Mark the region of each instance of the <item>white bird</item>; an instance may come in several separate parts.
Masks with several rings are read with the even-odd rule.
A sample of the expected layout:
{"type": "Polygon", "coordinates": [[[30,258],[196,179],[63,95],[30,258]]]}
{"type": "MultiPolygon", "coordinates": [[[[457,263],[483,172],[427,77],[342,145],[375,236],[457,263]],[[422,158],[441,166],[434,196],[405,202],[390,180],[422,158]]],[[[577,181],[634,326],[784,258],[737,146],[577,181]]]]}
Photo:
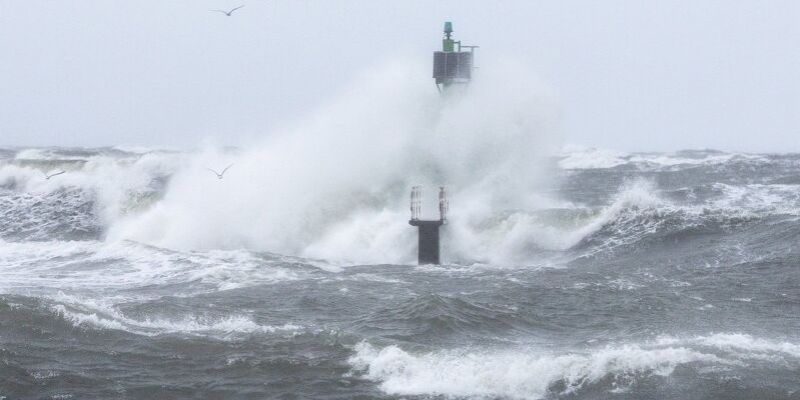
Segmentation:
{"type": "Polygon", "coordinates": [[[45,177],[46,180],[48,180],[53,177],[59,175],[63,174],[67,171],[61,170],[60,171],[50,174],[49,174],[46,172],[42,172],[45,177]]]}
{"type": "Polygon", "coordinates": [[[223,172],[218,172],[212,169],[208,168],[205,168],[212,172],[216,175],[218,179],[223,179],[223,177],[225,173],[233,164],[230,164],[221,171],[223,172]]]}
{"type": "Polygon", "coordinates": [[[240,6],[234,8],[228,11],[216,9],[214,10],[210,10],[208,11],[215,12],[219,12],[224,14],[227,16],[231,16],[232,13],[237,10],[243,7],[244,7],[244,5],[240,5],[240,6]]]}

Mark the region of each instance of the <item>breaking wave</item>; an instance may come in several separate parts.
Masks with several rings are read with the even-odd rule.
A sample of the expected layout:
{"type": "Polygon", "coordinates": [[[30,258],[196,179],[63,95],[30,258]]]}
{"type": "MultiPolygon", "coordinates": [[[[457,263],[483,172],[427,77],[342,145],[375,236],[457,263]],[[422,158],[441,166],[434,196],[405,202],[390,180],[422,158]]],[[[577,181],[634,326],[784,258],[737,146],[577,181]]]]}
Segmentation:
{"type": "Polygon", "coordinates": [[[185,296],[300,279],[305,271],[322,269],[337,270],[322,263],[309,264],[288,257],[271,254],[253,253],[240,250],[199,252],[179,252],[128,242],[112,243],[108,244],[92,241],[74,241],[70,242],[0,242],[0,272],[4,276],[0,286],[0,292],[25,294],[35,290],[50,294],[62,290],[101,291],[110,289],[127,290],[127,300],[140,300],[158,296],[157,287],[171,287],[172,295],[185,296]]]}
{"type": "Polygon", "coordinates": [[[189,334],[200,334],[207,336],[229,338],[241,334],[250,334],[284,332],[292,334],[301,331],[303,327],[289,323],[275,326],[258,324],[249,317],[241,315],[235,315],[213,318],[198,316],[185,317],[181,319],[155,318],[147,318],[140,320],[127,317],[112,307],[102,307],[102,311],[80,311],[62,304],[52,306],[52,311],[77,327],[87,327],[97,329],[107,329],[124,331],[140,335],[151,336],[174,333],[189,334]]]}
{"type": "MultiPolygon", "coordinates": [[[[413,261],[414,233],[407,227],[406,200],[410,186],[420,184],[430,188],[447,184],[454,198],[452,214],[463,216],[452,221],[454,256],[458,259],[477,259],[476,244],[481,250],[495,246],[499,239],[482,237],[481,231],[493,218],[493,210],[531,209],[541,206],[535,190],[548,175],[545,169],[555,111],[546,90],[534,79],[520,79],[511,84],[504,75],[531,76],[519,65],[499,66],[497,76],[485,76],[460,95],[443,99],[419,78],[421,66],[405,64],[367,73],[348,90],[292,128],[270,134],[265,141],[231,151],[209,148],[194,154],[163,152],[132,152],[119,149],[23,149],[1,162],[0,187],[11,193],[31,193],[35,201],[53,202],[65,188],[77,188],[86,195],[66,202],[84,217],[85,234],[55,229],[2,231],[5,240],[81,239],[87,237],[112,241],[128,239],[171,249],[196,250],[244,248],[342,261],[403,263],[413,261]],[[223,180],[218,180],[205,169],[235,164],[223,180]],[[68,173],[51,180],[43,179],[42,172],[63,168],[68,173]]],[[[435,191],[429,188],[427,210],[434,211],[435,191]]],[[[33,210],[27,213],[44,220],[49,217],[33,210]]],[[[20,213],[20,218],[30,220],[31,215],[20,213]]],[[[505,225],[518,224],[512,218],[505,225]]]]}
{"type": "Polygon", "coordinates": [[[527,349],[518,350],[461,349],[420,353],[408,352],[395,345],[377,348],[363,341],[355,347],[355,353],[349,360],[355,372],[368,379],[380,382],[380,387],[384,392],[394,395],[417,395],[478,398],[542,399],[554,395],[565,395],[584,391],[623,392],[639,381],[669,377],[677,368],[687,368],[697,374],[713,371],[706,368],[735,368],[761,362],[781,361],[800,368],[800,344],[766,340],[742,334],[715,334],[690,338],[663,337],[648,343],[622,345],[557,354],[527,349]]]}
{"type": "MultiPolygon", "coordinates": [[[[8,241],[101,240],[110,243],[131,239],[175,249],[198,250],[245,248],[342,261],[412,263],[415,233],[405,224],[405,182],[374,190],[332,195],[330,204],[315,205],[287,181],[287,192],[248,187],[233,174],[222,181],[210,180],[202,166],[209,154],[148,153],[117,156],[112,160],[100,155],[90,157],[82,168],[63,175],[61,181],[42,180],[37,171],[11,163],[0,166],[1,239],[8,241]],[[212,194],[199,194],[192,186],[209,187],[212,194]],[[302,199],[289,206],[279,204],[295,197],[302,199]],[[263,204],[252,204],[265,196],[263,204]],[[234,193],[237,201],[226,200],[234,193]],[[291,214],[277,213],[278,208],[291,214]]],[[[753,184],[717,183],[664,191],[652,180],[641,179],[623,183],[609,195],[606,205],[586,206],[540,197],[532,199],[533,206],[505,210],[489,208],[485,192],[471,197],[455,190],[451,222],[444,242],[451,262],[485,262],[497,264],[525,264],[542,257],[543,252],[592,247],[596,252],[680,232],[727,229],[777,215],[797,216],[800,205],[800,189],[794,184],[753,184]]],[[[256,162],[233,153],[217,156],[240,162],[256,162]]]]}
{"type": "Polygon", "coordinates": [[[740,162],[761,163],[769,161],[769,158],[762,155],[742,153],[729,153],[712,150],[685,150],[670,154],[660,153],[628,153],[606,149],[588,148],[582,148],[575,146],[567,146],[561,153],[558,163],[561,168],[569,170],[592,169],[603,169],[619,167],[634,168],[641,170],[669,169],[673,167],[708,166],[740,162]]]}

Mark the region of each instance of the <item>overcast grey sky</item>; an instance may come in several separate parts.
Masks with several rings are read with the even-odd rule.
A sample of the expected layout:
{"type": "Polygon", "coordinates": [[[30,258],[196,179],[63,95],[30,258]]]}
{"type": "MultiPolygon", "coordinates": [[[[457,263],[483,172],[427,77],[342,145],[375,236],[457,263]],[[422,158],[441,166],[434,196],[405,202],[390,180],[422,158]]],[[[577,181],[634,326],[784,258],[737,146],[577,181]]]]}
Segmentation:
{"type": "Polygon", "coordinates": [[[419,57],[427,63],[440,42],[442,21],[453,20],[457,38],[481,46],[477,60],[512,56],[521,60],[555,92],[562,112],[561,131],[566,143],[626,150],[669,150],[706,147],[750,151],[800,151],[800,2],[796,1],[454,1],[235,0],[129,1],[97,0],[66,1],[0,0],[0,146],[46,145],[93,146],[121,144],[192,146],[207,136],[222,144],[235,144],[272,132],[277,127],[299,118],[342,90],[358,73],[397,57],[419,57]],[[207,10],[241,5],[247,5],[230,17],[207,10]]]}

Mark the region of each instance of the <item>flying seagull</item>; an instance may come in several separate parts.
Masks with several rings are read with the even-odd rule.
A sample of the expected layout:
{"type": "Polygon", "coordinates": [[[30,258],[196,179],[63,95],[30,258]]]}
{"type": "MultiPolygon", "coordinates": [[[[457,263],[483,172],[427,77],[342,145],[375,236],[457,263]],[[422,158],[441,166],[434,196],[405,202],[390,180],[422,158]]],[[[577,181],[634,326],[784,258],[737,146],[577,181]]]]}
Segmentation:
{"type": "Polygon", "coordinates": [[[61,170],[60,171],[50,174],[49,174],[46,172],[42,172],[45,177],[46,180],[48,180],[53,177],[59,175],[63,174],[67,171],[61,170]]]}
{"type": "Polygon", "coordinates": [[[216,9],[214,10],[210,10],[208,11],[215,12],[219,12],[224,14],[227,16],[231,16],[233,12],[243,7],[244,7],[244,5],[240,5],[240,6],[234,8],[228,11],[216,9]]]}
{"type": "Polygon", "coordinates": [[[225,173],[233,164],[230,164],[221,171],[223,172],[218,172],[212,169],[208,168],[205,168],[212,172],[216,175],[218,179],[223,179],[223,177],[225,173]]]}

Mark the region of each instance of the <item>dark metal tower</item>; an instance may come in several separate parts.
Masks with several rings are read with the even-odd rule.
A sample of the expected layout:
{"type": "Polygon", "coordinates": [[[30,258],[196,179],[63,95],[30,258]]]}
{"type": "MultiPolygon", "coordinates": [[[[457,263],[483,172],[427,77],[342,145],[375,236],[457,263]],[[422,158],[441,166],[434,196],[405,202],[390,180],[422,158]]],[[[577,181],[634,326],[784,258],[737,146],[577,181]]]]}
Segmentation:
{"type": "Polygon", "coordinates": [[[460,41],[456,41],[452,39],[452,33],[453,31],[451,22],[445,22],[444,27],[444,36],[442,46],[442,51],[438,51],[434,52],[433,74],[437,88],[441,91],[454,84],[466,84],[471,80],[473,64],[474,49],[479,47],[462,45],[460,41]],[[469,49],[469,51],[462,51],[462,49],[469,49]]]}
{"type": "MultiPolygon", "coordinates": [[[[440,92],[455,84],[468,84],[472,76],[474,49],[479,46],[463,46],[460,41],[455,41],[452,37],[453,30],[451,22],[444,22],[444,37],[442,43],[442,51],[434,51],[433,64],[433,77],[440,92]],[[461,51],[466,48],[470,51],[461,51]]],[[[441,260],[440,253],[440,227],[447,223],[448,200],[445,186],[439,186],[439,220],[421,220],[421,186],[414,186],[411,191],[410,206],[411,215],[409,224],[418,228],[418,264],[440,264],[441,260]]]]}

